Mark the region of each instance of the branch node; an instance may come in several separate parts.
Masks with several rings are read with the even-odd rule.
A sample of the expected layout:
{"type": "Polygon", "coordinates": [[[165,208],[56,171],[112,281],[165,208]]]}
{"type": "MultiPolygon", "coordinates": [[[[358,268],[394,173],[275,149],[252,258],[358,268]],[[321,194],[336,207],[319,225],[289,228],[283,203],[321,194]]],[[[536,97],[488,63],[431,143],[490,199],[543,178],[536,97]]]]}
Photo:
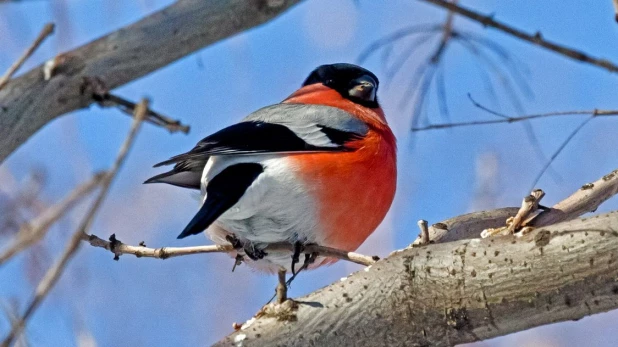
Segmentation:
{"type": "MultiPolygon", "coordinates": [[[[484,238],[500,235],[512,235],[514,234],[533,220],[539,213],[535,213],[539,210],[539,203],[545,195],[544,191],[540,189],[535,189],[530,195],[526,196],[523,200],[520,208],[516,215],[507,219],[505,227],[493,228],[486,229],[481,232],[481,237],[484,238]]],[[[532,229],[526,229],[525,233],[529,233],[532,229]]]]}
{"type": "Polygon", "coordinates": [[[118,261],[121,254],[121,253],[117,251],[117,247],[123,244],[118,240],[116,238],[115,233],[109,237],[110,244],[109,242],[109,248],[112,253],[114,253],[114,258],[112,258],[116,261],[118,261]]]}
{"type": "Polygon", "coordinates": [[[418,226],[420,230],[421,245],[424,245],[429,244],[430,240],[428,226],[428,222],[425,220],[420,219],[417,223],[418,226]]]}
{"type": "Polygon", "coordinates": [[[163,260],[169,258],[170,255],[169,254],[166,249],[166,247],[162,247],[158,249],[158,257],[163,260]]]}

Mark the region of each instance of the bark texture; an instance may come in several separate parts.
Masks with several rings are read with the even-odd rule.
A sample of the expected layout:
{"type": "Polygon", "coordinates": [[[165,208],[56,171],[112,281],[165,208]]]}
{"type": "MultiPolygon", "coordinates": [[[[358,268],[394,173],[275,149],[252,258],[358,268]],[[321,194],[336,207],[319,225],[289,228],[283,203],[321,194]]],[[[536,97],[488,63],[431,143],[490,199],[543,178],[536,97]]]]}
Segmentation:
{"type": "Polygon", "coordinates": [[[88,106],[94,102],[92,95],[94,89],[103,87],[110,90],[143,76],[193,52],[208,45],[261,24],[275,17],[301,0],[179,0],[173,4],[135,23],[78,48],[55,57],[54,68],[49,80],[44,79],[44,69],[42,65],[9,82],[0,92],[0,163],[39,129],[58,116],[88,106]]]}
{"type": "Polygon", "coordinates": [[[326,346],[347,345],[370,346],[445,346],[486,339],[554,322],[579,319],[585,316],[618,308],[618,211],[608,214],[573,220],[538,229],[522,237],[509,236],[484,239],[469,239],[410,248],[400,251],[338,282],[301,298],[294,304],[268,306],[239,330],[218,343],[219,346],[326,346]]]}

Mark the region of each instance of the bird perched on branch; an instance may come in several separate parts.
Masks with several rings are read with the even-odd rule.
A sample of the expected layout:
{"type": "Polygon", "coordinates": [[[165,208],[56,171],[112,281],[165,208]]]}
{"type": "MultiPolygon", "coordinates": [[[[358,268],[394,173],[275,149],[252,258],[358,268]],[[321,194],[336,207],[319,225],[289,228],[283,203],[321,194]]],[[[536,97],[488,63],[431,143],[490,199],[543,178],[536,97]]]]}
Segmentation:
{"type": "MultiPolygon", "coordinates": [[[[185,188],[201,189],[203,201],[200,209],[177,238],[205,232],[217,244],[234,244],[239,255],[250,257],[249,265],[271,272],[293,271],[294,262],[288,252],[263,252],[265,247],[273,243],[288,242],[300,248],[305,244],[316,244],[348,251],[355,251],[377,227],[387,212],[393,200],[396,184],[396,142],[377,99],[378,79],[372,72],[352,64],[319,65],[309,76],[300,88],[279,104],[265,107],[249,115],[241,121],[204,138],[191,151],[175,156],[154,166],[175,164],[172,170],[150,178],[144,183],[166,183],[185,188]]],[[[335,260],[318,258],[309,267],[315,267],[335,260]]]]}

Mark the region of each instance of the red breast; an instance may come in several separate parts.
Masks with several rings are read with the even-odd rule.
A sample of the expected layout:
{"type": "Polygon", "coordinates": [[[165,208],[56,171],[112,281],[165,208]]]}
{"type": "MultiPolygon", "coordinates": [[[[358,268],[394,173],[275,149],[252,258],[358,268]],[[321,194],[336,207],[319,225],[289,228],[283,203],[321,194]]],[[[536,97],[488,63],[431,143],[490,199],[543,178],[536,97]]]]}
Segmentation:
{"type": "Polygon", "coordinates": [[[283,103],[296,103],[317,104],[337,107],[346,111],[364,121],[369,127],[368,133],[364,138],[351,142],[347,146],[356,150],[348,152],[326,153],[310,153],[293,155],[292,160],[298,165],[300,178],[308,189],[314,196],[318,205],[318,223],[324,239],[324,245],[350,251],[356,250],[379,225],[389,209],[394,197],[396,185],[396,140],[387,123],[381,108],[367,108],[342,97],[338,92],[318,83],[303,87],[286,99],[283,103]]]}

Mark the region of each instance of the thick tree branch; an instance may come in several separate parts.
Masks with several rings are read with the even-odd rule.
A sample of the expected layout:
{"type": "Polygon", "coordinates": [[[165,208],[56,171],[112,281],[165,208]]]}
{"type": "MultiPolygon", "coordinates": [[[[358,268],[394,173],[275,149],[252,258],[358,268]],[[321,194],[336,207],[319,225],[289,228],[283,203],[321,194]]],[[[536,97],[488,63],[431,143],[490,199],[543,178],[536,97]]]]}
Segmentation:
{"type": "Polygon", "coordinates": [[[591,56],[581,51],[564,46],[545,40],[542,36],[540,32],[533,34],[529,34],[501,22],[494,20],[492,16],[485,16],[469,9],[458,5],[454,3],[443,0],[421,0],[431,3],[480,23],[484,26],[494,28],[525,41],[529,42],[574,60],[593,65],[604,69],[611,72],[618,72],[618,66],[610,61],[603,59],[591,56]]]}
{"type": "Polygon", "coordinates": [[[573,220],[541,229],[520,238],[512,236],[458,241],[408,249],[397,252],[373,265],[323,289],[298,299],[294,305],[270,305],[232,334],[219,342],[217,346],[261,346],[266,345],[305,346],[348,345],[351,341],[360,346],[447,346],[486,339],[554,322],[579,319],[585,316],[618,308],[618,264],[616,251],[618,247],[618,212],[589,218],[573,220]]]}
{"type": "Polygon", "coordinates": [[[0,92],[0,163],[40,128],[58,116],[88,106],[94,102],[88,81],[93,78],[103,81],[108,91],[143,76],[210,44],[239,33],[270,20],[301,0],[234,0],[228,1],[206,0],[185,0],[179,1],[137,22],[83,46],[55,57],[53,70],[48,81],[44,79],[43,66],[38,67],[20,77],[12,80],[0,92]]]}

